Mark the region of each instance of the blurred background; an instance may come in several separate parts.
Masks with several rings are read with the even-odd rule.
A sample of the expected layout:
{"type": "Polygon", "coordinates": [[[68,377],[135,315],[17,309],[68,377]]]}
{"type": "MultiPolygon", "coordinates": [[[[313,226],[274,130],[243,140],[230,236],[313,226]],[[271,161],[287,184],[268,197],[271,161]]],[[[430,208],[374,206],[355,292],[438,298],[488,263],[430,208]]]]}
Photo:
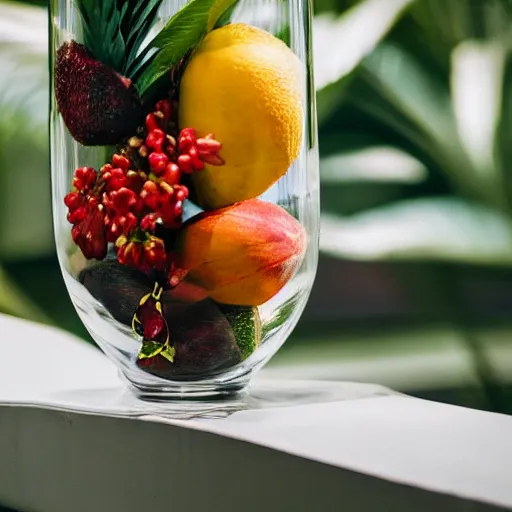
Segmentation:
{"type": "MultiPolygon", "coordinates": [[[[511,63],[512,7],[511,0],[315,0],[314,49],[321,159],[322,227],[320,267],[311,299],[296,331],[267,368],[269,373],[323,379],[377,382],[419,397],[512,414],[512,170],[508,168],[512,155],[512,67],[511,63]]],[[[47,17],[44,0],[21,3],[0,0],[0,312],[59,326],[92,343],[74,311],[63,283],[54,251],[52,234],[47,121],[48,88],[47,17]]]]}

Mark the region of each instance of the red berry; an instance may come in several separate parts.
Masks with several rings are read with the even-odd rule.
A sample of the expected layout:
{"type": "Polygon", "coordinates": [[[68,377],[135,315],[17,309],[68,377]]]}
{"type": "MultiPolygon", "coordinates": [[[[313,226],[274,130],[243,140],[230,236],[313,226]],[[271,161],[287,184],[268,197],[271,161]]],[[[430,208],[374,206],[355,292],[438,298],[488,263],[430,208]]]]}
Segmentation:
{"type": "Polygon", "coordinates": [[[199,159],[197,150],[194,146],[189,150],[188,154],[190,157],[192,166],[195,171],[202,170],[204,167],[204,163],[200,160],[199,159]]]}
{"type": "Polygon", "coordinates": [[[183,173],[191,173],[194,171],[201,171],[204,167],[204,163],[208,163],[212,165],[221,165],[225,162],[218,154],[222,147],[221,143],[216,141],[213,134],[209,134],[202,138],[196,139],[194,130],[191,128],[184,128],[180,133],[178,140],[178,144],[180,155],[177,162],[180,168],[183,173]]]}
{"type": "Polygon", "coordinates": [[[115,169],[108,170],[101,175],[106,184],[107,190],[111,191],[118,190],[123,187],[126,187],[128,183],[127,177],[124,170],[120,168],[113,168],[115,169]]]}
{"type": "Polygon", "coordinates": [[[197,139],[196,146],[199,152],[207,154],[217,153],[221,150],[222,146],[220,143],[212,138],[207,138],[208,136],[204,138],[197,139]]]}
{"type": "Polygon", "coordinates": [[[122,264],[128,265],[137,269],[143,272],[149,273],[152,269],[161,270],[165,270],[167,266],[167,255],[164,242],[160,238],[153,236],[148,236],[146,240],[142,242],[137,240],[130,241],[125,237],[120,237],[116,243],[118,261],[122,264]]]}
{"type": "Polygon", "coordinates": [[[187,198],[188,194],[188,189],[185,188],[184,190],[182,189],[176,191],[175,196],[177,201],[183,201],[187,198]]]}
{"type": "Polygon", "coordinates": [[[125,171],[128,171],[131,165],[131,164],[130,160],[126,157],[122,155],[116,154],[114,154],[112,158],[112,162],[114,166],[120,168],[125,171]]]}
{"type": "Polygon", "coordinates": [[[125,187],[122,188],[103,195],[103,204],[108,208],[109,212],[115,215],[125,215],[132,211],[138,211],[140,208],[137,195],[135,192],[125,187]]]}
{"type": "Polygon", "coordinates": [[[156,228],[156,226],[158,219],[158,215],[155,213],[149,213],[142,218],[140,222],[140,228],[144,231],[150,232],[154,232],[156,228]]]}
{"type": "Polygon", "coordinates": [[[163,115],[163,119],[165,124],[167,124],[171,116],[172,112],[172,108],[171,103],[169,100],[165,99],[166,100],[161,100],[157,102],[156,106],[156,110],[162,113],[163,115]]]}
{"type": "Polygon", "coordinates": [[[143,200],[146,206],[150,209],[154,211],[158,210],[159,206],[159,190],[157,184],[151,181],[147,181],[144,185],[140,194],[141,199],[143,200]]]}
{"type": "Polygon", "coordinates": [[[140,191],[144,183],[147,179],[147,176],[141,171],[137,172],[131,170],[126,173],[126,186],[138,194],[140,191]]]}
{"type": "Polygon", "coordinates": [[[159,128],[155,128],[149,132],[146,138],[145,143],[146,147],[155,151],[160,152],[162,151],[162,145],[165,139],[165,135],[163,131],[159,128]]]}
{"type": "Polygon", "coordinates": [[[88,167],[83,167],[76,169],[73,181],[73,187],[77,190],[81,192],[86,192],[92,189],[96,183],[97,175],[95,169],[88,167]]]}
{"type": "Polygon", "coordinates": [[[215,154],[207,154],[209,155],[201,156],[202,161],[211,165],[218,166],[223,165],[224,161],[219,155],[215,154]]]}
{"type": "Polygon", "coordinates": [[[86,207],[80,207],[73,211],[70,211],[67,216],[67,220],[72,224],[77,224],[81,222],[85,219],[87,215],[87,211],[86,207]]]}
{"type": "Polygon", "coordinates": [[[77,192],[71,192],[66,195],[64,199],[64,204],[68,207],[70,211],[73,211],[80,207],[85,205],[86,203],[83,195],[77,192]]]}
{"type": "Polygon", "coordinates": [[[143,186],[140,196],[144,199],[148,194],[152,194],[158,191],[158,187],[156,183],[152,181],[146,181],[143,186]]]}
{"type": "Polygon", "coordinates": [[[127,213],[129,214],[116,216],[109,224],[108,237],[108,242],[115,242],[119,236],[124,235],[129,235],[137,228],[138,224],[138,220],[136,216],[132,213],[127,213]]]}
{"type": "Polygon", "coordinates": [[[187,154],[183,154],[178,157],[177,162],[179,167],[181,171],[182,172],[186,174],[191,174],[193,171],[192,161],[191,157],[187,154]]]}
{"type": "Polygon", "coordinates": [[[165,319],[161,311],[156,306],[156,300],[151,296],[144,304],[138,307],[136,313],[136,317],[141,323],[141,331],[139,334],[146,340],[163,344],[169,339],[169,330],[165,319]]]}
{"type": "Polygon", "coordinates": [[[91,207],[96,207],[99,203],[98,198],[94,195],[89,194],[85,197],[88,207],[93,208],[91,207]]]}
{"type": "Polygon", "coordinates": [[[88,209],[87,214],[84,219],[73,227],[72,232],[73,241],[78,245],[84,255],[88,259],[104,259],[107,253],[107,245],[106,232],[104,224],[104,212],[101,206],[98,206],[88,209]]]}
{"type": "Polygon", "coordinates": [[[163,153],[158,152],[154,152],[149,155],[148,160],[150,168],[156,175],[160,175],[164,173],[167,165],[169,161],[168,157],[163,153]]]}
{"type": "Polygon", "coordinates": [[[175,203],[174,208],[174,213],[176,217],[177,217],[181,216],[183,212],[182,203],[183,202],[179,201],[175,203]]]}
{"type": "Polygon", "coordinates": [[[137,265],[140,260],[140,254],[142,250],[139,244],[136,244],[132,242],[129,242],[118,248],[117,254],[117,258],[119,263],[137,268],[137,265]]]}
{"type": "Polygon", "coordinates": [[[195,143],[196,139],[195,134],[195,130],[192,128],[186,128],[181,130],[178,139],[178,145],[180,152],[187,152],[191,148],[192,148],[195,143]]]}
{"type": "Polygon", "coordinates": [[[145,123],[147,131],[150,132],[157,129],[161,129],[160,120],[152,113],[151,113],[146,116],[146,120],[145,123]]]}
{"type": "Polygon", "coordinates": [[[167,254],[165,248],[164,242],[159,238],[152,236],[144,243],[144,251],[143,255],[146,264],[150,265],[150,268],[154,268],[158,270],[164,270],[167,265],[167,254]]]}
{"type": "Polygon", "coordinates": [[[172,186],[177,185],[180,181],[181,177],[181,173],[180,169],[177,164],[170,162],[166,167],[165,173],[162,178],[166,183],[172,186]]]}

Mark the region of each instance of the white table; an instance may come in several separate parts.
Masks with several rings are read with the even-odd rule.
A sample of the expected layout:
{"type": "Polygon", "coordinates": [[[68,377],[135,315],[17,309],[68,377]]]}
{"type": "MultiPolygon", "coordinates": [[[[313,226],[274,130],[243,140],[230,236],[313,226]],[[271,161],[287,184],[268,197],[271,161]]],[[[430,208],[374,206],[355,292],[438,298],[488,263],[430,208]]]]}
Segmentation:
{"type": "Polygon", "coordinates": [[[60,512],[259,511],[433,511],[471,511],[512,510],[512,418],[505,416],[409,398],[376,385],[278,380],[265,378],[265,371],[256,379],[250,397],[220,404],[215,403],[193,410],[141,402],[125,392],[111,363],[97,350],[64,333],[0,315],[0,503],[21,510],[40,512],[60,512]]]}

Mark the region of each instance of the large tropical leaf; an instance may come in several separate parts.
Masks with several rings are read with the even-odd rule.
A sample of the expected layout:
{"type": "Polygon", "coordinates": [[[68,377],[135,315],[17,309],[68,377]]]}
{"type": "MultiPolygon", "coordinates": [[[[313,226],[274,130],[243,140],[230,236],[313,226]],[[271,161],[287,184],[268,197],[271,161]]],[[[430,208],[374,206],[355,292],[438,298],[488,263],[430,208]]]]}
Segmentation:
{"type": "Polygon", "coordinates": [[[479,190],[483,198],[497,207],[507,208],[507,196],[505,183],[503,179],[504,166],[510,163],[500,161],[495,142],[502,112],[506,50],[505,46],[497,41],[466,40],[456,47],[452,54],[451,86],[452,100],[460,140],[472,164],[475,181],[479,183],[479,190]]]}
{"type": "MultiPolygon", "coordinates": [[[[53,244],[52,239],[47,125],[48,113],[47,19],[45,9],[28,7],[13,3],[0,3],[0,104],[0,260],[25,256],[38,256],[52,250],[53,244]]],[[[16,285],[0,266],[0,311],[42,322],[49,322],[48,318],[16,285]]]]}
{"type": "Polygon", "coordinates": [[[461,144],[457,131],[448,89],[429,75],[426,69],[402,48],[396,45],[383,43],[362,63],[362,69],[351,88],[351,102],[368,115],[377,119],[408,140],[445,172],[459,191],[477,197],[479,189],[479,182],[476,178],[469,160],[461,144]]]}
{"type": "Polygon", "coordinates": [[[424,180],[427,174],[427,170],[423,163],[405,152],[393,147],[379,146],[370,147],[339,153],[322,158],[320,165],[320,172],[322,183],[348,183],[361,182],[384,183],[400,183],[417,184],[424,180]]]}
{"type": "Polygon", "coordinates": [[[392,27],[406,8],[411,4],[413,0],[363,0],[339,16],[331,12],[323,13],[315,17],[313,26],[314,32],[315,81],[318,92],[318,116],[319,122],[324,121],[332,111],[343,99],[343,91],[346,84],[344,80],[353,72],[364,58],[371,53],[392,27]]]}
{"type": "Polygon", "coordinates": [[[322,215],[320,247],[323,252],[340,257],[367,260],[429,260],[450,261],[488,265],[512,265],[512,220],[489,208],[459,199],[445,198],[426,198],[424,199],[403,201],[345,218],[327,214],[322,215]]]}
{"type": "Polygon", "coordinates": [[[314,25],[315,82],[319,90],[347,75],[368,55],[374,50],[377,45],[392,27],[406,7],[411,4],[412,0],[364,0],[339,16],[332,13],[323,13],[315,17],[314,25]]]}
{"type": "Polygon", "coordinates": [[[0,258],[8,258],[40,255],[52,251],[51,209],[47,123],[48,113],[47,14],[45,9],[25,6],[15,3],[0,3],[0,101],[0,258]]]}
{"type": "Polygon", "coordinates": [[[51,321],[45,313],[31,300],[19,288],[0,267],[0,311],[6,313],[14,315],[23,318],[46,323],[51,323],[51,321]]]}

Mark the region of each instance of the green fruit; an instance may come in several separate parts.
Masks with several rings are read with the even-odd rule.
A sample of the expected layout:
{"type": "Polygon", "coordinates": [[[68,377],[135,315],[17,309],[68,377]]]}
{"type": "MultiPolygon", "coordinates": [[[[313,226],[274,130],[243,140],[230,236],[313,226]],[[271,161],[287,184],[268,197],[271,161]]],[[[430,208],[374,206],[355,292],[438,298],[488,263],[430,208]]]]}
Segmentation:
{"type": "Polygon", "coordinates": [[[218,304],[221,311],[225,316],[232,328],[234,333],[236,342],[240,350],[242,359],[243,360],[250,356],[259,345],[261,341],[261,323],[259,313],[257,307],[239,306],[218,304]]]}

